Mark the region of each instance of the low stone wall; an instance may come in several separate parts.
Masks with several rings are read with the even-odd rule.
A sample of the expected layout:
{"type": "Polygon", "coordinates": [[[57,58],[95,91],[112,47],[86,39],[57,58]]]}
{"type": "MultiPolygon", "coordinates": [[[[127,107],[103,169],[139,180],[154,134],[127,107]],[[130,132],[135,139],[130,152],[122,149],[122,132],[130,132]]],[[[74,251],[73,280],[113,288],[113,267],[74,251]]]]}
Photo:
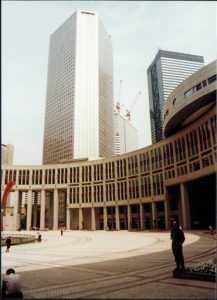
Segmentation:
{"type": "Polygon", "coordinates": [[[216,280],[216,275],[214,274],[203,273],[197,272],[192,272],[186,271],[181,273],[174,271],[173,274],[173,278],[177,278],[188,279],[195,280],[208,281],[215,282],[216,280]]]}
{"type": "Polygon", "coordinates": [[[1,246],[6,246],[6,238],[7,240],[8,236],[10,236],[12,241],[12,245],[16,245],[26,243],[32,242],[36,240],[36,239],[35,235],[27,234],[13,234],[7,235],[3,234],[1,238],[1,246]]]}

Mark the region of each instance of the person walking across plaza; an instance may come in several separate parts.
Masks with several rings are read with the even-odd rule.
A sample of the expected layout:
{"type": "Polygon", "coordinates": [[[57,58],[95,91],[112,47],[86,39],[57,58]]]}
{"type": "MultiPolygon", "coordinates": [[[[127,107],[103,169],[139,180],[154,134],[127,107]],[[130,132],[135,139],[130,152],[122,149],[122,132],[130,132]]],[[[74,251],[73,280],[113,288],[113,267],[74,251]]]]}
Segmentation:
{"type": "Polygon", "coordinates": [[[61,236],[63,236],[63,228],[62,226],[60,230],[61,232],[61,236]]]}
{"type": "Polygon", "coordinates": [[[183,253],[182,244],[184,243],[185,239],[184,233],[181,228],[175,220],[173,223],[173,225],[171,231],[172,247],[172,251],[175,258],[176,266],[177,267],[173,270],[179,272],[184,272],[185,270],[183,253]]]}
{"type": "Polygon", "coordinates": [[[38,235],[38,242],[40,243],[42,241],[42,237],[40,233],[38,235]]]}
{"type": "Polygon", "coordinates": [[[6,244],[7,248],[6,247],[6,252],[9,252],[10,247],[12,242],[11,237],[10,235],[6,240],[6,244]]]}
{"type": "Polygon", "coordinates": [[[23,294],[21,290],[21,284],[20,275],[15,273],[15,270],[11,268],[6,271],[6,275],[4,277],[2,281],[2,298],[23,298],[23,294]]]}

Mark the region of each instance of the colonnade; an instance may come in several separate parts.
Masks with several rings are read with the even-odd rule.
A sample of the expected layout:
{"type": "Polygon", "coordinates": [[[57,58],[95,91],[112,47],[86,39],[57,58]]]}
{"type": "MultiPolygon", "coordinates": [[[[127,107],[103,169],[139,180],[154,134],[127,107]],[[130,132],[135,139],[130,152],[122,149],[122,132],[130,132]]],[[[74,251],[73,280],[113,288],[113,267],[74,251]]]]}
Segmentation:
{"type": "MultiPolygon", "coordinates": [[[[159,200],[148,201],[144,199],[135,199],[133,202],[129,200],[123,202],[122,200],[114,201],[110,203],[106,202],[101,203],[79,204],[69,204],[69,189],[65,188],[66,202],[66,214],[65,225],[66,229],[86,229],[95,230],[102,229],[106,230],[111,219],[108,209],[114,209],[114,214],[112,215],[113,225],[114,225],[113,229],[118,230],[122,229],[120,224],[124,216],[126,225],[124,229],[130,230],[133,229],[132,223],[133,217],[137,222],[137,229],[144,230],[145,229],[145,220],[148,218],[153,225],[160,215],[157,209],[157,203],[161,202],[164,208],[161,212],[161,216],[164,221],[164,228],[169,230],[171,223],[171,216],[169,194],[166,192],[164,196],[159,200]],[[147,215],[145,207],[148,203],[150,210],[147,215]],[[133,205],[137,209],[137,213],[132,212],[133,205]],[[126,208],[126,212],[120,211],[122,207],[126,208]],[[84,222],[89,225],[84,226],[84,222]]],[[[27,193],[26,218],[25,226],[27,230],[38,224],[41,231],[48,227],[53,230],[57,230],[61,225],[58,220],[59,208],[59,189],[57,188],[47,190],[43,189],[37,191],[29,189],[27,193]],[[48,223],[45,222],[46,212],[46,193],[49,193],[49,209],[47,217],[48,223]],[[42,193],[41,194],[41,200],[39,205],[37,204],[37,193],[42,193]],[[33,197],[33,193],[36,193],[36,197],[33,197]]],[[[185,183],[181,183],[179,186],[180,191],[179,208],[176,214],[184,229],[190,229],[191,225],[188,194],[188,190],[185,183]]],[[[22,192],[27,192],[20,190],[15,190],[14,213],[14,224],[16,224],[17,230],[20,226],[21,196],[22,192]]]]}

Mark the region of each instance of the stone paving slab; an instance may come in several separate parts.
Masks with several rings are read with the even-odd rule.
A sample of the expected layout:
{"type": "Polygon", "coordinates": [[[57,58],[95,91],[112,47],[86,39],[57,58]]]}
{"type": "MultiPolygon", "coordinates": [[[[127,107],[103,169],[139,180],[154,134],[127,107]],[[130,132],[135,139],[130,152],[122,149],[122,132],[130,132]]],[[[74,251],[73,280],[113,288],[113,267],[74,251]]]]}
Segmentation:
{"type": "MultiPolygon", "coordinates": [[[[173,278],[172,272],[175,266],[174,258],[172,254],[170,236],[169,232],[129,232],[125,231],[113,232],[93,231],[89,232],[75,231],[64,232],[64,236],[60,237],[60,232],[50,232],[42,233],[43,242],[26,245],[11,246],[11,252],[5,253],[6,248],[2,247],[2,275],[8,267],[13,267],[21,275],[23,287],[24,299],[215,299],[215,283],[173,278]]],[[[185,264],[214,258],[216,240],[205,235],[201,232],[191,232],[185,232],[187,242],[184,247],[185,264]]]]}

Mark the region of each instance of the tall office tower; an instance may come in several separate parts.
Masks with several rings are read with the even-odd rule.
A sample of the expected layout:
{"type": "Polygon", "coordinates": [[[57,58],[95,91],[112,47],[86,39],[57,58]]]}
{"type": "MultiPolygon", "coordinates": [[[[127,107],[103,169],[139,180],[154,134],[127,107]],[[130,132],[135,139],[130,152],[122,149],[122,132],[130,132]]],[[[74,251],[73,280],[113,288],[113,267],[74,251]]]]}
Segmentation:
{"type": "Polygon", "coordinates": [[[4,145],[6,144],[1,144],[1,161],[2,165],[13,165],[14,151],[14,146],[10,144],[4,145]]]}
{"type": "Polygon", "coordinates": [[[169,51],[159,50],[155,58],[149,67],[147,71],[148,80],[149,98],[150,113],[151,129],[152,143],[158,142],[164,138],[163,129],[163,118],[162,114],[163,110],[163,106],[165,101],[173,90],[177,86],[185,79],[201,68],[204,64],[204,60],[202,56],[186,54],[174,52],[169,51]]]}
{"type": "Polygon", "coordinates": [[[114,112],[114,130],[115,150],[115,155],[119,155],[139,149],[138,148],[138,130],[126,119],[118,112],[114,112]]]}
{"type": "Polygon", "coordinates": [[[44,133],[43,156],[43,164],[58,163],[64,160],[82,159],[87,158],[91,160],[114,155],[113,124],[113,55],[111,38],[106,31],[102,22],[96,12],[78,10],[68,19],[51,35],[50,42],[48,71],[46,104],[44,133]]]}

